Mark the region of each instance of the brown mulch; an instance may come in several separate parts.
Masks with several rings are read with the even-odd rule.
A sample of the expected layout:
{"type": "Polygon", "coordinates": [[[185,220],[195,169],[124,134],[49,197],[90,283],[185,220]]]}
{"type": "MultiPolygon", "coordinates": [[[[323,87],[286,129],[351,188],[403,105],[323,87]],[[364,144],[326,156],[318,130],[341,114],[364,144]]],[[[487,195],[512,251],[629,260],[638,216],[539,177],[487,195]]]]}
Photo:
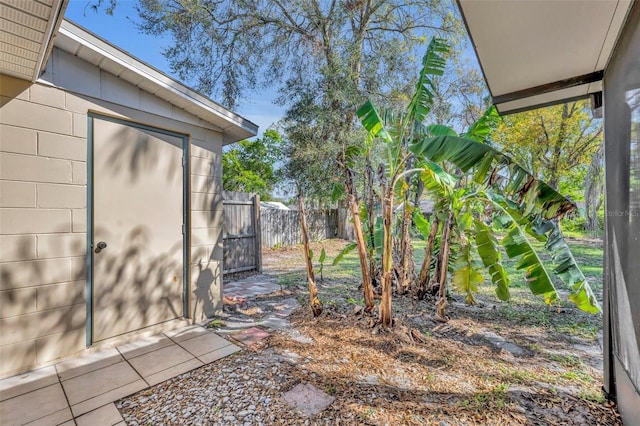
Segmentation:
{"type": "MultiPolygon", "coordinates": [[[[310,383],[335,397],[335,402],[320,417],[335,419],[337,425],[356,418],[358,424],[419,425],[427,424],[448,425],[621,425],[619,415],[610,402],[601,402],[602,372],[581,360],[589,355],[570,345],[572,341],[585,345],[584,339],[578,341],[571,336],[560,336],[542,327],[515,324],[497,316],[490,324],[483,315],[474,315],[474,311],[450,305],[451,320],[444,325],[433,321],[433,302],[394,297],[394,309],[398,324],[390,331],[380,331],[372,326],[376,321],[347,302],[345,294],[333,294],[331,279],[319,288],[325,301],[325,313],[315,319],[305,306],[291,316],[292,324],[301,334],[313,339],[312,345],[293,340],[285,333],[269,337],[268,350],[296,354],[299,361],[286,370],[290,383],[310,383]],[[483,334],[503,330],[500,334],[523,349],[518,356],[488,343],[483,334]],[[562,363],[563,359],[578,360],[568,366],[562,363]]],[[[301,247],[270,249],[263,253],[266,265],[277,265],[277,271],[298,271],[301,263],[301,247]]],[[[335,256],[346,243],[330,239],[311,247],[315,251],[324,246],[329,256],[335,256]]],[[[305,304],[306,290],[302,284],[292,289],[305,304]]],[[[353,287],[353,299],[359,298],[357,283],[353,287]]],[[[585,344],[597,345],[595,339],[585,344]]]]}

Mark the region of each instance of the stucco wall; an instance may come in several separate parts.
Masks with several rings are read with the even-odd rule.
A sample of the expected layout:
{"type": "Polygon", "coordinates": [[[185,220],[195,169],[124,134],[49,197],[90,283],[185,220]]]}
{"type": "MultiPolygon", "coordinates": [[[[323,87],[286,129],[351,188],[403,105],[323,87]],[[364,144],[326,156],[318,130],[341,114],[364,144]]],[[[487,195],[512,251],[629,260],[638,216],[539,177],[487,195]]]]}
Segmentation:
{"type": "Polygon", "coordinates": [[[85,279],[87,180],[87,114],[89,110],[190,135],[190,165],[191,241],[189,291],[191,318],[197,321],[221,309],[222,205],[221,132],[193,115],[66,52],[55,48],[43,78],[36,84],[0,75],[0,337],[0,377],[17,373],[85,349],[85,279]]]}

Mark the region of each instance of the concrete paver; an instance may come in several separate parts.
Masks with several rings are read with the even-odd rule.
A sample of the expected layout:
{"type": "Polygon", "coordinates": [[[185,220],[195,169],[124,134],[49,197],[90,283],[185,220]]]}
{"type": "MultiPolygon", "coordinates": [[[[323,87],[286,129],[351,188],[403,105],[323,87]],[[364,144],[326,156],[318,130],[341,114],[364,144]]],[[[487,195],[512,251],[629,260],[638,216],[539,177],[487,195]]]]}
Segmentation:
{"type": "Polygon", "coordinates": [[[2,380],[0,382],[0,401],[15,397],[59,382],[55,367],[56,366],[48,366],[2,380]]]}
{"type": "Polygon", "coordinates": [[[87,400],[71,406],[72,414],[76,417],[89,412],[104,405],[117,400],[134,393],[147,388],[149,386],[144,380],[140,379],[134,382],[99,395],[87,400]]]}
{"type": "Polygon", "coordinates": [[[61,380],[66,380],[118,363],[124,360],[116,348],[110,348],[108,349],[94,352],[85,356],[70,359],[59,363],[55,366],[57,373],[61,380]]]}
{"type": "Polygon", "coordinates": [[[73,418],[62,388],[58,382],[48,386],[5,400],[0,405],[0,417],[3,425],[20,425],[40,420],[45,423],[54,424],[59,424],[64,422],[73,418]]]}
{"type": "Polygon", "coordinates": [[[198,357],[203,363],[207,364],[230,355],[237,352],[241,350],[240,347],[233,344],[230,344],[219,349],[209,352],[198,357]]]}
{"type": "Polygon", "coordinates": [[[72,406],[81,402],[103,394],[110,391],[124,386],[141,379],[136,372],[127,362],[123,361],[67,380],[61,381],[69,402],[72,406]]]}
{"type": "Polygon", "coordinates": [[[173,344],[173,342],[167,337],[163,335],[155,335],[122,345],[117,347],[117,350],[127,359],[139,356],[173,344]]]}
{"type": "Polygon", "coordinates": [[[176,343],[193,338],[206,333],[209,333],[210,331],[198,325],[191,326],[168,332],[163,333],[176,343]]]}
{"type": "MultiPolygon", "coordinates": [[[[9,378],[0,380],[0,417],[3,425],[76,425],[125,425],[113,402],[119,399],[181,374],[240,351],[240,347],[199,325],[193,325],[181,329],[154,336],[144,338],[113,348],[94,352],[84,356],[65,360],[55,365],[42,368],[9,378]]],[[[238,301],[278,291],[281,287],[267,277],[260,277],[225,285],[225,296],[236,296],[238,301]]],[[[253,326],[259,323],[239,321],[237,328],[231,327],[226,331],[232,333],[239,329],[246,329],[233,335],[234,339],[248,345],[259,342],[270,334],[253,326]]],[[[286,323],[285,319],[296,306],[288,300],[282,300],[274,307],[273,328],[283,327],[286,323]]]]}
{"type": "Polygon", "coordinates": [[[200,367],[205,364],[198,359],[194,358],[179,364],[173,366],[167,369],[160,371],[145,378],[146,381],[152,386],[182,374],[200,367]]]}
{"type": "Polygon", "coordinates": [[[164,370],[171,368],[180,364],[194,359],[194,356],[179,346],[174,344],[133,358],[127,359],[131,365],[145,379],[152,375],[164,370]]]}
{"type": "Polygon", "coordinates": [[[179,345],[193,355],[197,357],[223,347],[231,344],[229,341],[213,333],[206,333],[180,342],[179,345]]]}
{"type": "Polygon", "coordinates": [[[124,421],[118,410],[113,403],[109,403],[77,418],[76,421],[77,426],[112,426],[124,421]]]}

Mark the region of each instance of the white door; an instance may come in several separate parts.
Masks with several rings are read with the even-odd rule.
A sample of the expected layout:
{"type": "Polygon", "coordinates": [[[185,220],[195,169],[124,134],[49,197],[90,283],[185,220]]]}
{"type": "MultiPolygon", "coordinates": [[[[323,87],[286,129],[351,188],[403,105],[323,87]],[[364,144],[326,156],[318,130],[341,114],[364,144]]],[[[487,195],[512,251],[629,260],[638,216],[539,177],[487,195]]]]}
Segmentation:
{"type": "Polygon", "coordinates": [[[184,262],[183,209],[184,178],[183,157],[185,139],[127,123],[93,117],[93,239],[92,256],[92,341],[95,342],[183,316],[184,286],[183,266],[184,262]]]}

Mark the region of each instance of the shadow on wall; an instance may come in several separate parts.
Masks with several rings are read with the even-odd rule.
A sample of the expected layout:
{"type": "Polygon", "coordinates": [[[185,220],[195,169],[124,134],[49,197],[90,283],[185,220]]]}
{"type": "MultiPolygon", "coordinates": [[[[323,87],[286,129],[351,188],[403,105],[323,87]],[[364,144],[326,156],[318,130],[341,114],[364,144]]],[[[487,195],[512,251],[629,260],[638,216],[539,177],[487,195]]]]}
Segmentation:
{"type": "Polygon", "coordinates": [[[159,137],[165,142],[183,150],[183,142],[181,138],[172,136],[162,135],[155,132],[133,127],[124,123],[109,141],[117,147],[112,149],[107,162],[116,174],[126,169],[134,185],[141,174],[162,166],[166,174],[166,183],[182,182],[182,169],[178,163],[163,160],[161,152],[154,148],[153,140],[159,137]]]}
{"type": "Polygon", "coordinates": [[[198,271],[191,272],[196,276],[193,294],[195,297],[193,305],[192,316],[194,322],[212,317],[220,313],[222,309],[222,302],[220,296],[215,296],[221,293],[219,286],[221,282],[221,271],[220,262],[211,259],[209,262],[199,262],[197,265],[198,271]]]}
{"type": "Polygon", "coordinates": [[[224,224],[224,211],[222,195],[220,189],[222,185],[222,178],[221,161],[218,154],[211,151],[210,145],[198,140],[191,140],[192,148],[209,151],[210,157],[204,158],[192,153],[191,162],[191,178],[192,236],[192,293],[194,297],[191,307],[191,316],[194,322],[203,320],[221,313],[222,309],[222,261],[223,257],[222,228],[224,224]]]}
{"type": "MultiPolygon", "coordinates": [[[[0,264],[0,285],[2,305],[0,309],[0,343],[0,375],[5,376],[9,374],[28,370],[39,364],[43,364],[63,356],[83,350],[85,341],[85,279],[84,257],[54,258],[59,253],[82,253],[85,249],[84,238],[68,240],[63,239],[57,241],[72,241],[68,244],[64,243],[51,244],[47,249],[38,251],[39,259],[15,261],[0,264]]],[[[13,259],[27,259],[35,257],[35,235],[17,236],[17,242],[14,246],[2,248],[5,256],[11,255],[13,259]]]]}
{"type": "Polygon", "coordinates": [[[177,243],[166,252],[158,253],[149,251],[150,229],[142,225],[131,230],[123,240],[129,243],[121,250],[105,250],[93,254],[94,263],[93,276],[93,319],[94,341],[101,340],[183,316],[182,242],[177,243]]]}

